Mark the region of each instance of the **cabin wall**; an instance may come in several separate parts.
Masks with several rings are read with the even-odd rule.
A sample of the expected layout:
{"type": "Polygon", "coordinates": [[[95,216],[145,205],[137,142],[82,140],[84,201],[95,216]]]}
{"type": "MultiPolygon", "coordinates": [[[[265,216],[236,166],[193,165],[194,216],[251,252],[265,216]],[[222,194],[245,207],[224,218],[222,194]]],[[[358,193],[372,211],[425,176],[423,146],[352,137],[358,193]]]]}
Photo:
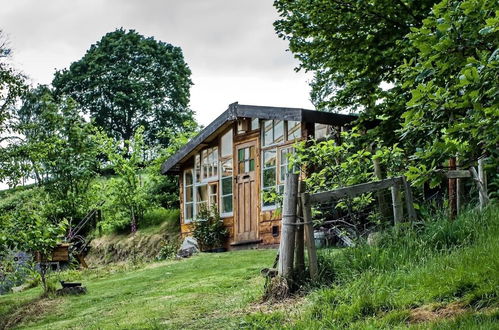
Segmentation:
{"type": "MultiPolygon", "coordinates": [[[[256,174],[256,188],[258,195],[257,215],[258,237],[261,241],[260,246],[274,246],[279,244],[280,238],[282,232],[281,219],[282,218],[281,211],[276,209],[268,209],[262,210],[261,195],[261,178],[263,165],[261,141],[261,128],[257,131],[253,131],[248,133],[238,134],[237,129],[237,122],[234,122],[232,127],[234,132],[233,139],[233,175],[237,175],[237,164],[236,145],[257,139],[256,147],[255,168],[256,174]]],[[[179,180],[180,188],[180,200],[181,234],[182,238],[192,235],[193,226],[192,223],[185,223],[184,218],[184,187],[183,182],[184,178],[183,174],[184,170],[191,168],[194,162],[189,161],[187,165],[182,166],[179,180]]],[[[234,243],[235,220],[237,200],[236,193],[236,183],[233,179],[233,216],[223,218],[224,224],[229,232],[229,238],[225,247],[228,249],[232,249],[231,243],[234,243]]],[[[314,124],[306,123],[301,123],[301,136],[300,140],[305,140],[310,136],[314,136],[314,124]]],[[[279,144],[279,148],[287,146],[291,146],[294,142],[279,144]]],[[[213,141],[218,141],[225,131],[222,131],[213,141]]],[[[220,202],[221,188],[219,184],[218,191],[218,202],[220,202]]],[[[221,168],[219,168],[219,176],[221,172],[221,168]]],[[[209,144],[214,147],[215,143],[209,144]]],[[[217,143],[220,151],[219,142],[217,143]]]]}

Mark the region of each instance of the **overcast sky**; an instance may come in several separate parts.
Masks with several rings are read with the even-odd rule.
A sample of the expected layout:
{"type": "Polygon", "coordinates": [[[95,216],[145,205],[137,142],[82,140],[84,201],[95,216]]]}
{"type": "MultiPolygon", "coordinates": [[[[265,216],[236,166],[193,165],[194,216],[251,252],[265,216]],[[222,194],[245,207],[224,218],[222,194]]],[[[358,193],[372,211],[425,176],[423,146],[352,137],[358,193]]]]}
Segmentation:
{"type": "Polygon", "coordinates": [[[308,75],[293,70],[297,62],[287,50],[287,43],[277,38],[272,25],[277,16],[271,0],[68,0],[0,0],[0,27],[9,38],[15,65],[31,78],[33,84],[51,82],[55,69],[65,68],[82,57],[88,48],[105,34],[118,28],[133,29],[146,36],[151,36],[182,48],[186,60],[192,71],[191,106],[201,124],[207,125],[231,103],[236,101],[246,104],[299,107],[313,109],[309,97],[308,75]]]}

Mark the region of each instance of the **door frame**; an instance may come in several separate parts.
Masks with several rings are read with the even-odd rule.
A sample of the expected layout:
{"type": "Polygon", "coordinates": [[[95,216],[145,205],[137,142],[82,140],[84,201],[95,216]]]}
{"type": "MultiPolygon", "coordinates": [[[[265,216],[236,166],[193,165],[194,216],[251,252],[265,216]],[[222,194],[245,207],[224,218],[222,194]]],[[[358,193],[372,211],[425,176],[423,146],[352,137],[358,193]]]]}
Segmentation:
{"type": "Polygon", "coordinates": [[[237,223],[239,219],[239,210],[237,180],[239,175],[239,158],[238,149],[250,146],[255,146],[255,157],[254,176],[256,200],[254,204],[253,209],[255,216],[255,220],[254,218],[256,235],[255,241],[260,241],[260,168],[260,153],[259,138],[257,137],[235,143],[234,142],[233,155],[234,155],[233,160],[234,175],[233,180],[233,189],[234,221],[234,244],[244,242],[237,239],[237,223]]]}

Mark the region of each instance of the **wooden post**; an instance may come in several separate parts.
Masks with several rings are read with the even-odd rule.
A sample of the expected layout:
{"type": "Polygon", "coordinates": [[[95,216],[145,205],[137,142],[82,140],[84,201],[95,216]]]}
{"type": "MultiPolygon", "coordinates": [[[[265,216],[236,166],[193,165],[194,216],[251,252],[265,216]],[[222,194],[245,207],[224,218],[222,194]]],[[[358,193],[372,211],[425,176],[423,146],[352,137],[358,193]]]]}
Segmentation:
{"type": "Polygon", "coordinates": [[[403,219],[403,210],[400,191],[400,187],[399,183],[395,183],[391,186],[391,190],[392,200],[393,210],[394,224],[397,225],[401,223],[403,219]]]}
{"type": "Polygon", "coordinates": [[[298,182],[298,174],[290,173],[286,176],[282,214],[282,232],[280,246],[278,273],[286,279],[290,279],[292,275],[294,258],[295,236],[295,228],[297,204],[298,182]]]}
{"type": "MultiPolygon", "coordinates": [[[[296,226],[295,241],[295,269],[298,274],[303,274],[305,268],[304,253],[304,227],[305,226],[301,225],[296,226]]],[[[299,222],[303,222],[303,210],[301,198],[298,198],[297,213],[297,218],[299,222]]],[[[299,197],[305,190],[305,184],[300,181],[298,185],[299,197]]]]}
{"type": "Polygon", "coordinates": [[[483,211],[483,209],[488,202],[487,181],[487,179],[485,169],[485,158],[480,158],[478,161],[478,177],[482,185],[483,189],[483,193],[480,193],[479,197],[480,203],[480,207],[483,211]]]}
{"type": "Polygon", "coordinates": [[[407,181],[405,176],[402,176],[402,180],[404,188],[405,196],[406,207],[410,221],[412,221],[416,220],[417,216],[414,208],[414,204],[413,199],[412,190],[409,183],[407,181]]]}
{"type": "MultiPolygon", "coordinates": [[[[470,170],[472,176],[477,185],[479,192],[480,210],[484,210],[483,209],[489,201],[486,187],[483,181],[481,180],[480,179],[480,175],[479,175],[474,167],[471,167],[470,170]]],[[[482,176],[485,181],[485,173],[483,173],[482,176]]],[[[483,162],[482,164],[482,173],[483,171],[483,162]]]]}
{"type": "MultiPolygon", "coordinates": [[[[377,194],[378,203],[380,210],[381,213],[384,218],[389,218],[390,216],[390,212],[389,207],[384,194],[383,191],[378,191],[377,194]]],[[[383,176],[381,168],[380,161],[378,158],[373,158],[373,163],[375,176],[380,180],[382,180],[383,176]]]]}
{"type": "MultiPolygon", "coordinates": [[[[449,215],[451,220],[455,219],[457,215],[457,183],[456,178],[449,178],[448,181],[448,194],[450,213],[449,215]]],[[[452,156],[449,160],[449,170],[454,171],[452,170],[456,170],[456,158],[452,156]]]]}
{"type": "MultiPolygon", "coordinates": [[[[461,178],[457,178],[456,181],[456,204],[457,214],[459,215],[461,208],[462,210],[463,200],[463,179],[461,178]]],[[[459,165],[459,158],[456,158],[456,166],[457,170],[461,170],[460,166],[459,165]]]]}
{"type": "Polygon", "coordinates": [[[318,277],[318,270],[317,257],[312,220],[312,213],[311,208],[310,197],[308,193],[301,194],[302,206],[303,213],[305,238],[305,243],[307,247],[309,266],[310,276],[312,281],[316,281],[318,277]]]}

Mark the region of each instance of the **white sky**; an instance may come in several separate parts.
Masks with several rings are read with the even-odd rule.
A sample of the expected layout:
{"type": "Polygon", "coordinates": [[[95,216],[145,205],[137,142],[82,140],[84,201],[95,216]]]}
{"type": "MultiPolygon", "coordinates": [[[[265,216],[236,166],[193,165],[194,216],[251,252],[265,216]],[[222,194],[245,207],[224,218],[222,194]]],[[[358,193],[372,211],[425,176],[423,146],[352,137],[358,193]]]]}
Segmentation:
{"type": "Polygon", "coordinates": [[[15,65],[31,78],[32,83],[50,83],[55,69],[65,68],[82,57],[88,48],[105,34],[118,28],[133,29],[146,36],[153,36],[158,39],[183,48],[185,59],[192,71],[191,107],[196,113],[197,121],[206,126],[231,103],[236,101],[245,104],[299,107],[313,109],[309,96],[308,76],[304,73],[297,73],[293,70],[297,62],[287,50],[287,43],[276,36],[272,24],[278,16],[270,0],[136,0],[52,0],[48,1],[32,0],[0,0],[0,27],[9,38],[15,65]]]}

